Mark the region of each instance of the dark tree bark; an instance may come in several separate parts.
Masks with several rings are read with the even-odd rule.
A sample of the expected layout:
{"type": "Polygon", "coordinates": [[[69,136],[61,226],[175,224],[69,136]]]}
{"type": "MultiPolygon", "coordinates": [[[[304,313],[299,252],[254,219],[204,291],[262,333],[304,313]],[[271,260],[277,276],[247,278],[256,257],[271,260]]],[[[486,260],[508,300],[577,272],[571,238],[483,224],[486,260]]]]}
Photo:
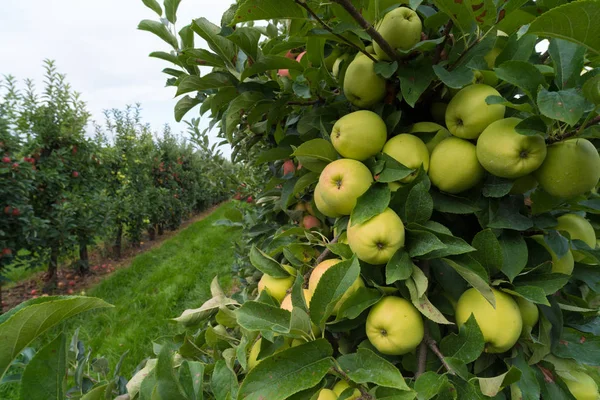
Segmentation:
{"type": "Polygon", "coordinates": [[[87,245],[85,241],[80,241],[79,253],[80,257],[78,269],[80,275],[84,275],[88,273],[89,273],[89,258],[88,249],[87,245]]]}
{"type": "Polygon", "coordinates": [[[156,238],[156,229],[154,225],[153,225],[148,228],[149,241],[154,241],[156,238]]]}
{"type": "Polygon", "coordinates": [[[123,228],[122,224],[118,224],[118,226],[113,249],[115,259],[119,259],[121,258],[122,248],[122,244],[123,228]]]}

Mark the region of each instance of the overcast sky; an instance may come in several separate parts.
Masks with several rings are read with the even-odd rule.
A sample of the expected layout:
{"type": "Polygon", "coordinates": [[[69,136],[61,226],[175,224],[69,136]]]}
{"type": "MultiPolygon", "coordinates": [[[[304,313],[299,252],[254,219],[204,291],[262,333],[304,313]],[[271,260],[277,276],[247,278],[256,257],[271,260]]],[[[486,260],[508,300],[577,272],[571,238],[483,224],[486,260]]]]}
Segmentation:
{"type": "MultiPolygon", "coordinates": [[[[66,75],[73,88],[81,93],[94,120],[103,121],[102,110],[112,108],[123,108],[128,104],[141,103],[143,108],[143,120],[152,125],[153,130],[160,131],[165,122],[170,124],[176,134],[185,130],[185,125],[176,123],[173,116],[175,87],[164,87],[167,76],[160,72],[170,64],[164,61],[148,57],[149,52],[161,50],[170,51],[168,45],[150,33],[135,29],[142,19],[158,19],[157,14],[145,7],[141,0],[14,0],[1,2],[0,23],[0,75],[14,74],[18,79],[33,78],[41,91],[43,74],[42,61],[47,58],[55,60],[58,70],[66,75]]],[[[188,24],[192,19],[204,16],[212,22],[218,24],[224,11],[229,7],[230,0],[182,0],[178,14],[178,28],[188,24]]],[[[196,34],[196,47],[203,47],[204,43],[196,34]]],[[[185,117],[190,118],[198,115],[197,108],[185,117]]],[[[203,119],[202,124],[207,125],[209,120],[203,119]]],[[[229,149],[222,149],[229,155],[229,149]]]]}

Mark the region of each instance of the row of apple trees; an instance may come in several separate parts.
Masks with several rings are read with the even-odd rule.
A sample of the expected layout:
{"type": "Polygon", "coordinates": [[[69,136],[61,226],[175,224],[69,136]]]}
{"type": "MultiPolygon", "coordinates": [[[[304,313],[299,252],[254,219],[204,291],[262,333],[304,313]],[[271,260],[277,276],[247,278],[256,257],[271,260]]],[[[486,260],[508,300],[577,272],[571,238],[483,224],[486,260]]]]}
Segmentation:
{"type": "Polygon", "coordinates": [[[232,145],[237,156],[270,169],[253,211],[233,218],[231,223],[244,227],[250,244],[245,255],[252,265],[243,291],[229,297],[214,282],[212,300],[175,318],[186,328],[127,384],[131,399],[330,399],[598,399],[600,356],[600,254],[595,233],[599,231],[600,123],[600,3],[595,0],[421,1],[365,0],[242,0],[232,5],[218,22],[202,18],[177,22],[177,2],[144,1],[160,17],[160,21],[143,20],[138,28],[154,33],[169,45],[169,51],[150,54],[171,63],[165,71],[179,98],[174,110],[179,117],[199,109],[232,145]]]}
{"type": "Polygon", "coordinates": [[[164,230],[177,228],[184,219],[230,196],[235,181],[233,165],[208,144],[208,139],[196,120],[189,124],[191,141],[183,141],[166,128],[157,136],[141,120],[139,106],[106,111],[104,124],[94,127],[84,103],[51,62],[46,62],[45,88],[40,94],[28,80],[22,89],[15,78],[8,76],[2,82],[2,99],[0,107],[0,278],[5,268],[40,263],[48,263],[49,278],[53,277],[60,258],[73,257],[79,260],[78,268],[83,274],[88,268],[88,249],[99,241],[109,242],[116,258],[120,256],[122,244],[126,239],[134,246],[139,244],[145,231],[152,238],[164,230]]]}

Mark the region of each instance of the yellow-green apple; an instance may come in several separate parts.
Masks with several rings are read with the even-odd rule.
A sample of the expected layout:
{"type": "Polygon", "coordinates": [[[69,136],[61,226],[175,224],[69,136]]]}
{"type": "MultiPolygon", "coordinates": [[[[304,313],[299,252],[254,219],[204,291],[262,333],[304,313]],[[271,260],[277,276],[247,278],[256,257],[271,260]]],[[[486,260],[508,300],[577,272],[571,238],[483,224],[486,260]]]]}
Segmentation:
{"type": "Polygon", "coordinates": [[[446,126],[453,135],[465,139],[475,139],[493,122],[503,118],[505,111],[505,106],[498,104],[487,105],[486,100],[487,96],[500,96],[499,92],[491,86],[480,84],[474,84],[461,89],[452,99],[448,105],[445,116],[446,126]]]}
{"type": "Polygon", "coordinates": [[[543,189],[554,197],[569,199],[583,194],[593,189],[600,179],[600,157],[594,145],[586,139],[575,138],[552,144],[547,148],[547,156],[544,162],[534,175],[543,189]]]}
{"type": "Polygon", "coordinates": [[[423,339],[424,335],[424,326],[422,317],[418,310],[408,301],[403,298],[392,296],[387,296],[380,300],[369,312],[366,323],[366,330],[367,336],[371,344],[380,352],[387,355],[403,355],[415,349],[423,339]]]}
{"type": "Polygon", "coordinates": [[[392,192],[396,192],[401,186],[402,188],[402,184],[397,181],[395,182],[388,182],[388,186],[392,192]]]}
{"type": "Polygon", "coordinates": [[[571,275],[574,268],[574,257],[572,251],[568,249],[567,253],[560,258],[558,258],[556,253],[552,250],[544,240],[544,237],[541,235],[534,235],[530,237],[544,247],[550,254],[552,258],[552,273],[559,273],[567,275],[571,275]]]}
{"type": "MultiPolygon", "coordinates": [[[[290,312],[292,312],[293,307],[292,302],[291,293],[288,293],[284,298],[281,303],[281,308],[290,312]]],[[[310,304],[310,303],[312,296],[312,292],[311,292],[307,289],[303,289],[303,293],[305,302],[307,306],[307,308],[310,304]]]]}
{"type": "Polygon", "coordinates": [[[523,194],[531,190],[535,189],[538,185],[538,183],[533,174],[531,174],[519,178],[514,181],[511,189],[510,194],[523,194]]]}
{"type": "Polygon", "coordinates": [[[505,118],[491,123],[481,134],[477,140],[477,157],[480,163],[487,171],[496,176],[504,178],[514,179],[522,177],[531,173],[539,168],[543,162],[547,154],[545,139],[539,135],[526,136],[518,133],[514,128],[523,120],[516,118],[505,118]]]}
{"type": "Polygon", "coordinates": [[[571,377],[561,376],[562,379],[575,399],[578,400],[596,400],[600,398],[598,391],[598,387],[595,381],[585,372],[573,370],[568,372],[571,377]]]}
{"type": "Polygon", "coordinates": [[[434,121],[441,124],[445,124],[445,115],[448,105],[447,103],[441,102],[435,102],[431,104],[430,111],[431,116],[434,121]]]}
{"type": "Polygon", "coordinates": [[[335,61],[341,56],[342,52],[341,48],[337,47],[334,47],[330,54],[324,59],[324,64],[326,67],[328,71],[332,71],[335,61]]]}
{"type": "MultiPolygon", "coordinates": [[[[251,349],[247,360],[248,370],[255,368],[263,360],[258,360],[259,355],[261,346],[262,338],[259,338],[254,344],[251,349]]],[[[273,353],[278,353],[289,348],[290,348],[290,341],[286,339],[283,343],[280,348],[279,348],[273,353]]]]}
{"type": "MultiPolygon", "coordinates": [[[[324,273],[330,268],[343,260],[339,259],[330,259],[322,262],[314,268],[309,277],[308,289],[313,295],[321,278],[324,273]]],[[[333,310],[333,314],[336,316],[342,304],[350,297],[360,288],[365,286],[363,281],[361,277],[359,276],[348,290],[344,294],[340,299],[333,310]]]]}
{"type": "Polygon", "coordinates": [[[343,157],[362,161],[379,153],[382,149],[387,139],[387,128],[385,123],[378,114],[367,110],[361,110],[346,115],[339,119],[334,125],[330,136],[332,144],[338,153],[343,157]]]}
{"type": "MultiPolygon", "coordinates": [[[[586,243],[590,248],[594,249],[596,245],[597,240],[593,226],[591,225],[589,221],[577,214],[566,214],[557,218],[558,224],[554,229],[561,231],[566,231],[572,240],[580,240],[586,243]]],[[[582,261],[585,257],[585,255],[574,249],[573,254],[575,261],[582,261]]]]}
{"type": "Polygon", "coordinates": [[[432,183],[441,190],[452,194],[456,194],[471,188],[478,184],[484,177],[485,171],[478,161],[476,151],[476,146],[466,140],[460,139],[455,137],[451,137],[444,140],[439,144],[435,148],[431,154],[430,160],[429,177],[432,183]]]}
{"type": "MultiPolygon", "coordinates": [[[[333,388],[333,392],[339,397],[345,390],[351,387],[347,381],[341,380],[336,383],[333,388]]],[[[360,398],[361,397],[361,393],[358,389],[354,389],[354,390],[351,396],[346,399],[347,400],[355,400],[360,398]]]]}
{"type": "Polygon", "coordinates": [[[347,53],[346,53],[336,59],[333,65],[332,70],[332,74],[334,78],[340,78],[340,67],[342,67],[342,65],[343,61],[346,65],[350,60],[351,59],[351,55],[347,53]]]}
{"type": "Polygon", "coordinates": [[[321,389],[316,400],[336,400],[338,399],[338,395],[333,391],[329,389],[321,389]]]}
{"type": "Polygon", "coordinates": [[[429,168],[430,157],[428,148],[422,140],[416,136],[409,134],[401,134],[396,136],[395,136],[386,142],[383,148],[383,153],[387,154],[403,165],[415,171],[400,181],[402,183],[408,183],[414,180],[418,173],[420,166],[427,172],[429,168]]]}
{"type": "Polygon", "coordinates": [[[495,47],[487,53],[484,57],[484,60],[487,62],[488,68],[493,69],[495,64],[496,59],[501,52],[502,52],[502,48],[500,47],[495,47]]]}
{"type": "Polygon", "coordinates": [[[375,73],[375,65],[373,61],[363,54],[359,54],[349,65],[344,76],[343,89],[346,98],[354,105],[360,108],[369,108],[383,100],[386,94],[386,80],[375,73]]]}
{"type": "Polygon", "coordinates": [[[342,215],[350,215],[356,204],[358,198],[364,194],[369,188],[373,182],[373,178],[371,172],[365,165],[358,161],[350,159],[340,159],[329,163],[321,173],[319,179],[320,194],[325,203],[330,206],[333,212],[342,215]]]}
{"type": "Polygon", "coordinates": [[[495,309],[474,287],[464,292],[459,299],[456,308],[456,322],[460,328],[469,318],[473,314],[476,321],[482,332],[486,345],[486,351],[490,353],[502,353],[512,348],[517,341],[522,331],[523,321],[517,303],[510,295],[492,288],[495,299],[495,309]]]}
{"type": "Polygon", "coordinates": [[[315,188],[314,195],[315,204],[318,210],[324,215],[328,217],[336,218],[342,215],[338,213],[333,209],[333,207],[326,203],[323,198],[321,192],[321,187],[318,183],[315,188]]]}
{"type": "Polygon", "coordinates": [[[411,126],[408,133],[414,134],[420,137],[425,143],[430,154],[437,145],[442,141],[452,136],[448,130],[442,126],[436,123],[432,122],[419,122],[411,126]],[[429,134],[435,133],[435,135],[426,140],[421,137],[421,134],[429,134]]]}
{"type": "Polygon", "coordinates": [[[496,72],[481,70],[483,71],[476,70],[478,71],[474,71],[474,78],[473,83],[483,84],[488,85],[493,87],[497,85],[498,83],[498,79],[495,73],[496,72]]]}
{"type": "MultiPolygon", "coordinates": [[[[377,27],[378,33],[390,44],[392,48],[404,51],[409,50],[421,40],[422,23],[416,12],[406,7],[399,7],[387,13],[377,27]]],[[[380,60],[390,60],[390,58],[376,42],[373,42],[374,50],[380,60]]]]}
{"type": "Polygon", "coordinates": [[[405,240],[405,231],[403,223],[399,216],[392,209],[388,208],[386,210],[365,222],[353,225],[351,219],[348,225],[347,234],[349,246],[359,259],[363,261],[374,265],[378,265],[387,263],[396,251],[404,246],[405,240]]]}
{"type": "Polygon", "coordinates": [[[285,278],[276,278],[271,276],[267,274],[264,274],[258,283],[258,291],[259,293],[266,289],[268,294],[276,299],[280,302],[282,301],[286,294],[288,289],[290,289],[293,284],[295,279],[296,271],[293,267],[286,265],[282,266],[290,273],[290,276],[285,278]]]}
{"type": "Polygon", "coordinates": [[[537,323],[539,319],[539,310],[537,306],[533,303],[525,299],[520,297],[515,298],[520,311],[523,323],[522,328],[522,335],[529,335],[534,327],[537,323]]]}

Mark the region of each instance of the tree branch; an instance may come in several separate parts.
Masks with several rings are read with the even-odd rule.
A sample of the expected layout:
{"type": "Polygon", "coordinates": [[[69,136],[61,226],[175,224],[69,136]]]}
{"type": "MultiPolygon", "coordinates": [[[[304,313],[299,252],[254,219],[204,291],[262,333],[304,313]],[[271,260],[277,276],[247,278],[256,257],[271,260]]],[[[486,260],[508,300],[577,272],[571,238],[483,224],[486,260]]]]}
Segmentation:
{"type": "Polygon", "coordinates": [[[395,50],[374,28],[361,14],[353,5],[350,0],[332,0],[332,2],[336,3],[343,7],[367,33],[381,48],[390,58],[392,60],[401,61],[400,57],[395,50]]]}
{"type": "Polygon", "coordinates": [[[436,50],[432,60],[432,64],[436,64],[440,61],[442,52],[450,36],[450,33],[453,26],[453,21],[451,18],[446,25],[445,27],[442,35],[444,38],[443,42],[439,44],[436,46],[436,50]]]}
{"type": "MultiPolygon", "coordinates": [[[[331,252],[329,249],[330,248],[326,248],[317,259],[315,263],[315,266],[321,263],[331,252]]],[[[336,235],[329,244],[333,244],[337,243],[341,235],[341,234],[336,235]]]]}
{"type": "Polygon", "coordinates": [[[588,122],[584,122],[578,129],[574,129],[561,135],[549,137],[546,141],[547,144],[552,144],[577,135],[585,129],[589,127],[600,123],[600,115],[599,115],[592,119],[588,122]]]}
{"type": "Polygon", "coordinates": [[[374,62],[378,61],[370,54],[366,51],[357,46],[352,42],[343,36],[334,32],[312,9],[308,5],[308,4],[300,0],[295,0],[295,2],[307,11],[317,22],[323,26],[323,28],[349,45],[355,48],[360,52],[364,54],[374,62]]]}
{"type": "Polygon", "coordinates": [[[454,375],[455,375],[455,373],[445,360],[444,356],[439,349],[437,345],[437,342],[432,338],[431,337],[427,331],[425,335],[423,341],[439,359],[444,367],[448,372],[449,374],[454,375]]]}

